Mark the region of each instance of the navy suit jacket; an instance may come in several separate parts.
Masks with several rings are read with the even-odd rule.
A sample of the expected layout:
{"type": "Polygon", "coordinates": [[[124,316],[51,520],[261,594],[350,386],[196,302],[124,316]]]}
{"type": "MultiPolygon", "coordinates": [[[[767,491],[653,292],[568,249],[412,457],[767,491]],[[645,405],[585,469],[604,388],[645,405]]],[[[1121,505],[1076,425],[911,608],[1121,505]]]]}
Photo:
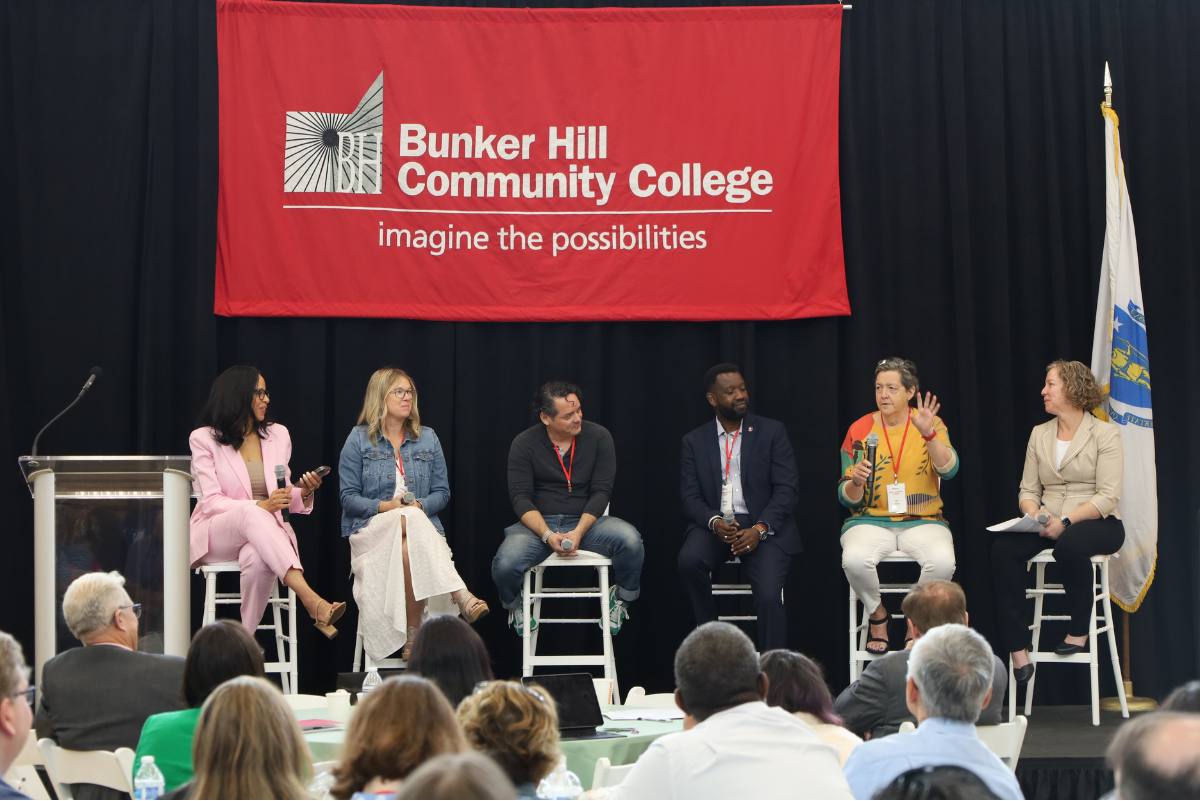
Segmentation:
{"type": "MultiPolygon", "coordinates": [[[[798,501],[798,477],[793,450],[783,424],[772,419],[749,414],[743,418],[740,461],[743,497],[753,522],[765,522],[774,533],[773,537],[788,554],[795,554],[801,550],[800,538],[793,514],[798,501]]],[[[720,515],[720,491],[723,474],[723,458],[718,441],[715,418],[710,419],[683,437],[681,456],[681,494],[684,512],[689,527],[707,531],[709,519],[720,515]]]]}

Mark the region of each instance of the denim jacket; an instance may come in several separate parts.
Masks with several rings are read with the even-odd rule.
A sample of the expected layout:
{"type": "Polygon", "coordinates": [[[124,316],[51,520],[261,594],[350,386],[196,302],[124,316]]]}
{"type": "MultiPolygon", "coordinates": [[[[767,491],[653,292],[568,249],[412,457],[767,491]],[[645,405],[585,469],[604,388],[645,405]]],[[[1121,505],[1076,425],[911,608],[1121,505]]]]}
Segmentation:
{"type": "MultiPolygon", "coordinates": [[[[348,537],[361,528],[377,513],[379,502],[393,498],[396,490],[395,451],[389,440],[381,435],[374,445],[367,439],[367,425],[359,425],[352,429],[341,452],[339,463],[340,498],[342,506],[341,532],[343,537],[348,537]]],[[[407,488],[414,494],[433,525],[444,534],[444,529],[438,515],[447,505],[450,497],[447,468],[439,439],[431,427],[422,426],[419,439],[406,438],[400,450],[407,488]]]]}

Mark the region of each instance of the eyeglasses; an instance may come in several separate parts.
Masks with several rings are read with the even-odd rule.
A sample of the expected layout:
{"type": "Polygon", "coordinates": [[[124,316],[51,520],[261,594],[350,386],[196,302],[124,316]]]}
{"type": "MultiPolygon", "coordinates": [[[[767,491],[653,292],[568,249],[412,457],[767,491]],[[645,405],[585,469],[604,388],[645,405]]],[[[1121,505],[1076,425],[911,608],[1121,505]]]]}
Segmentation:
{"type": "Polygon", "coordinates": [[[269,399],[270,396],[268,390],[264,388],[257,388],[253,390],[253,394],[256,399],[261,400],[269,399]]]}
{"type": "Polygon", "coordinates": [[[390,390],[388,394],[399,399],[403,399],[413,397],[417,394],[415,389],[396,388],[397,389],[390,390]]]}
{"type": "Polygon", "coordinates": [[[130,609],[135,618],[140,619],[142,615],[142,609],[143,605],[140,603],[131,603],[133,604],[122,605],[117,608],[118,610],[123,609],[130,609]]]}
{"type": "Polygon", "coordinates": [[[24,697],[26,702],[31,708],[34,706],[36,689],[34,685],[29,685],[26,689],[12,694],[12,698],[24,697]]]}

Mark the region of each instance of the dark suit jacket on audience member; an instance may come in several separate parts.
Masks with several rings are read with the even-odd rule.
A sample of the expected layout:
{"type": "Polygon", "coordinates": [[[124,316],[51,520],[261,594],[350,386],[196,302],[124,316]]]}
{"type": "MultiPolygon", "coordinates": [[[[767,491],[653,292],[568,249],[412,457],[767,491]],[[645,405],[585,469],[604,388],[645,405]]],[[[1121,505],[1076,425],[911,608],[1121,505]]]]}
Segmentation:
{"type": "Polygon", "coordinates": [[[180,657],[135,652],[109,644],[74,648],[57,655],[45,663],[39,694],[41,699],[35,721],[37,736],[53,738],[62,747],[75,750],[110,750],[121,747],[136,749],[145,719],[152,714],[184,708],[182,681],[185,660],[180,657]]]}
{"type": "MultiPolygon", "coordinates": [[[[872,738],[895,734],[904,721],[916,721],[907,708],[905,687],[910,649],[891,653],[868,663],[857,681],[844,689],[835,702],[835,712],[842,717],[846,728],[859,735],[869,732],[872,738]]],[[[1002,723],[1003,701],[1008,679],[1008,669],[998,657],[994,657],[994,673],[991,699],[977,722],[980,726],[1002,723]]]]}

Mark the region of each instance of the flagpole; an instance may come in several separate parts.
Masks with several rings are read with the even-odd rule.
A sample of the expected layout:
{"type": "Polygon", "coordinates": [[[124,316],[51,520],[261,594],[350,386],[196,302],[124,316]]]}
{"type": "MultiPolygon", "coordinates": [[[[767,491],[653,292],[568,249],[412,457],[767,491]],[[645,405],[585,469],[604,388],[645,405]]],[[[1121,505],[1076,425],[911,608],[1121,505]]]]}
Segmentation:
{"type": "MultiPolygon", "coordinates": [[[[1132,712],[1154,711],[1159,706],[1154,699],[1134,696],[1131,669],[1131,630],[1130,621],[1131,613],[1122,610],[1121,621],[1121,653],[1120,658],[1127,709],[1132,712]]],[[[1109,65],[1106,60],[1104,75],[1104,96],[1103,107],[1109,109],[1113,108],[1112,101],[1113,89],[1109,65]]],[[[1120,698],[1106,697],[1101,700],[1100,707],[1105,711],[1121,711],[1120,698]]]]}

